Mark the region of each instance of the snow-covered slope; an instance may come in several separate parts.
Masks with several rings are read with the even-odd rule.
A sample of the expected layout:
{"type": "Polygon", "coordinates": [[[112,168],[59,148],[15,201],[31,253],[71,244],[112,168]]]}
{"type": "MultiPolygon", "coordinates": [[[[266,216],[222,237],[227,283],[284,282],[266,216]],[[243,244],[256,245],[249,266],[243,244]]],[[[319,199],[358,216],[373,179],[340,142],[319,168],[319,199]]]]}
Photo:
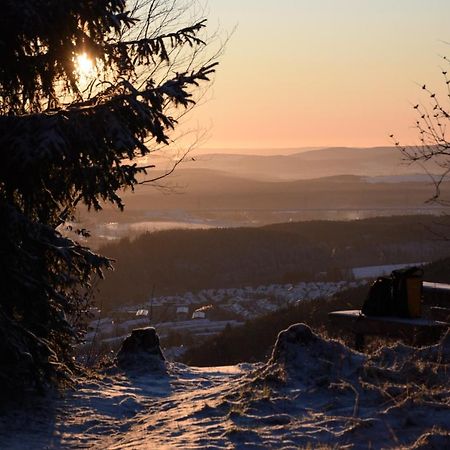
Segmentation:
{"type": "Polygon", "coordinates": [[[450,338],[444,339],[443,344],[418,350],[402,345],[381,349],[377,354],[369,356],[354,352],[338,342],[325,340],[315,334],[306,325],[295,325],[279,335],[271,359],[265,364],[244,364],[230,367],[196,368],[170,363],[166,363],[166,370],[149,371],[144,368],[127,373],[114,368],[107,370],[100,379],[81,382],[77,389],[61,399],[40,401],[28,408],[29,413],[15,412],[3,417],[0,423],[0,441],[2,449],[82,448],[104,449],[214,448],[324,448],[449,448],[450,396],[447,383],[450,358],[450,338]]]}

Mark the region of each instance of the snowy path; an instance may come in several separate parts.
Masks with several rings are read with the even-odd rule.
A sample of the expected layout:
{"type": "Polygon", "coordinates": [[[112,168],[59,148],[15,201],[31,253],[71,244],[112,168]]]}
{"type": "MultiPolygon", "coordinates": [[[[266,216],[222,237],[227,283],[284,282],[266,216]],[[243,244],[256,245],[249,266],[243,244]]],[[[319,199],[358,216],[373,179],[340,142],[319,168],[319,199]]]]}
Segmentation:
{"type": "Polygon", "coordinates": [[[169,375],[154,373],[135,375],[129,378],[123,374],[81,384],[76,391],[50,405],[43,400],[29,407],[34,411],[31,417],[18,412],[0,422],[0,449],[88,448],[92,449],[151,448],[189,448],[192,442],[197,441],[193,448],[204,448],[204,438],[224,433],[219,421],[205,416],[205,423],[199,419],[203,411],[208,411],[208,404],[227,392],[232,384],[245,373],[243,366],[218,367],[210,368],[189,368],[182,365],[170,364],[169,375]]]}
{"type": "Polygon", "coordinates": [[[378,354],[367,356],[352,351],[338,342],[324,340],[302,325],[296,325],[280,335],[271,359],[267,364],[245,364],[228,367],[197,368],[168,363],[166,372],[149,371],[129,374],[113,369],[101,379],[81,383],[76,391],[54,401],[42,400],[28,407],[28,413],[12,413],[0,419],[0,449],[112,449],[253,449],[344,448],[361,449],[450,448],[450,393],[448,387],[450,352],[450,336],[443,345],[416,350],[402,345],[381,349],[378,354]]]}

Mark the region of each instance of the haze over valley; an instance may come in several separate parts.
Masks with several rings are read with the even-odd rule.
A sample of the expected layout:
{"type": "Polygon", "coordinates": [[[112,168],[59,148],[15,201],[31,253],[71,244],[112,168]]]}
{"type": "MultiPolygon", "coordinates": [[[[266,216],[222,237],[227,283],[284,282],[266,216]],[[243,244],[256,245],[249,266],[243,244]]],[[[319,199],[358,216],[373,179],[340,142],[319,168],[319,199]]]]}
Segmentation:
{"type": "MultiPolygon", "coordinates": [[[[221,227],[258,226],[276,223],[315,220],[355,220],[381,216],[426,214],[439,215],[446,210],[440,203],[428,202],[435,192],[434,180],[438,179],[442,169],[435,163],[426,166],[408,163],[398,149],[387,147],[364,149],[338,148],[311,150],[288,155],[272,156],[228,154],[216,154],[187,157],[172,174],[154,184],[138,185],[134,192],[125,191],[123,195],[126,211],[122,213],[106,204],[103,211],[99,213],[80,212],[80,222],[94,234],[91,243],[98,247],[102,242],[127,236],[134,236],[146,231],[187,228],[192,229],[204,229],[221,227]]],[[[171,168],[172,163],[159,156],[153,161],[157,167],[149,171],[148,177],[155,178],[171,168]]],[[[449,192],[450,184],[445,181],[441,186],[441,200],[449,192]]]]}

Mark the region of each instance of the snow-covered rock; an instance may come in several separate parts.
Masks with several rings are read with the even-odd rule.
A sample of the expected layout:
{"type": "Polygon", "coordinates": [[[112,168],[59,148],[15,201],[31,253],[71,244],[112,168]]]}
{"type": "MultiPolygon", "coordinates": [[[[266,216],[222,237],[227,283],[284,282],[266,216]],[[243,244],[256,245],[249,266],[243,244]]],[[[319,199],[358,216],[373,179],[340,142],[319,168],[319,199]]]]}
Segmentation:
{"type": "Polygon", "coordinates": [[[324,339],[313,332],[310,327],[304,324],[294,324],[279,334],[268,365],[281,365],[289,376],[302,380],[307,383],[329,383],[333,380],[345,376],[357,376],[356,372],[361,369],[365,356],[353,351],[340,342],[333,340],[324,339]]]}
{"type": "Polygon", "coordinates": [[[165,360],[160,347],[159,338],[156,332],[155,328],[150,327],[146,328],[136,329],[124,340],[116,358],[118,366],[127,369],[133,368],[154,369],[158,369],[160,370],[165,368],[164,362],[165,360]]]}

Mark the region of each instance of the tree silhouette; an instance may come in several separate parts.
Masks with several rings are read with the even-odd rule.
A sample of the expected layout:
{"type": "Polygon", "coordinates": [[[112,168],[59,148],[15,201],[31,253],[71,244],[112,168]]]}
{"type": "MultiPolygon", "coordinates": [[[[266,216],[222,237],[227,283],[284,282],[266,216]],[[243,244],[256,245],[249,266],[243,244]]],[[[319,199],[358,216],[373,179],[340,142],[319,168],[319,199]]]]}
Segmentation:
{"type": "Polygon", "coordinates": [[[216,64],[200,51],[206,44],[201,38],[206,21],[188,22],[189,11],[175,0],[67,0],[25,0],[3,2],[0,17],[0,284],[0,382],[5,393],[19,387],[38,387],[48,382],[66,378],[74,367],[72,350],[79,337],[79,324],[89,304],[89,289],[94,279],[110,266],[110,261],[67,237],[62,226],[72,219],[78,203],[99,211],[104,200],[124,209],[118,190],[136,185],[138,175],[147,173],[151,166],[139,166],[137,159],[150,153],[155,146],[169,143],[169,132],[177,125],[176,108],[188,109],[195,103],[192,96],[199,83],[208,80],[216,64]]]}
{"type": "MultiPolygon", "coordinates": [[[[428,173],[434,184],[435,192],[429,200],[431,202],[436,201],[446,205],[450,204],[450,199],[443,197],[441,189],[442,183],[447,180],[450,173],[450,138],[448,135],[448,127],[450,124],[450,79],[448,70],[443,69],[442,74],[444,81],[444,91],[440,93],[429,88],[428,84],[422,84],[421,89],[427,97],[427,103],[419,103],[412,106],[417,115],[416,121],[414,125],[417,130],[419,138],[419,144],[414,146],[402,146],[399,141],[395,140],[395,146],[399,148],[405,157],[406,161],[420,164],[428,171],[423,165],[433,163],[433,173],[428,173]]],[[[447,67],[450,62],[448,58],[444,55],[443,59],[447,67]]],[[[389,136],[394,139],[394,135],[389,136]]]]}

